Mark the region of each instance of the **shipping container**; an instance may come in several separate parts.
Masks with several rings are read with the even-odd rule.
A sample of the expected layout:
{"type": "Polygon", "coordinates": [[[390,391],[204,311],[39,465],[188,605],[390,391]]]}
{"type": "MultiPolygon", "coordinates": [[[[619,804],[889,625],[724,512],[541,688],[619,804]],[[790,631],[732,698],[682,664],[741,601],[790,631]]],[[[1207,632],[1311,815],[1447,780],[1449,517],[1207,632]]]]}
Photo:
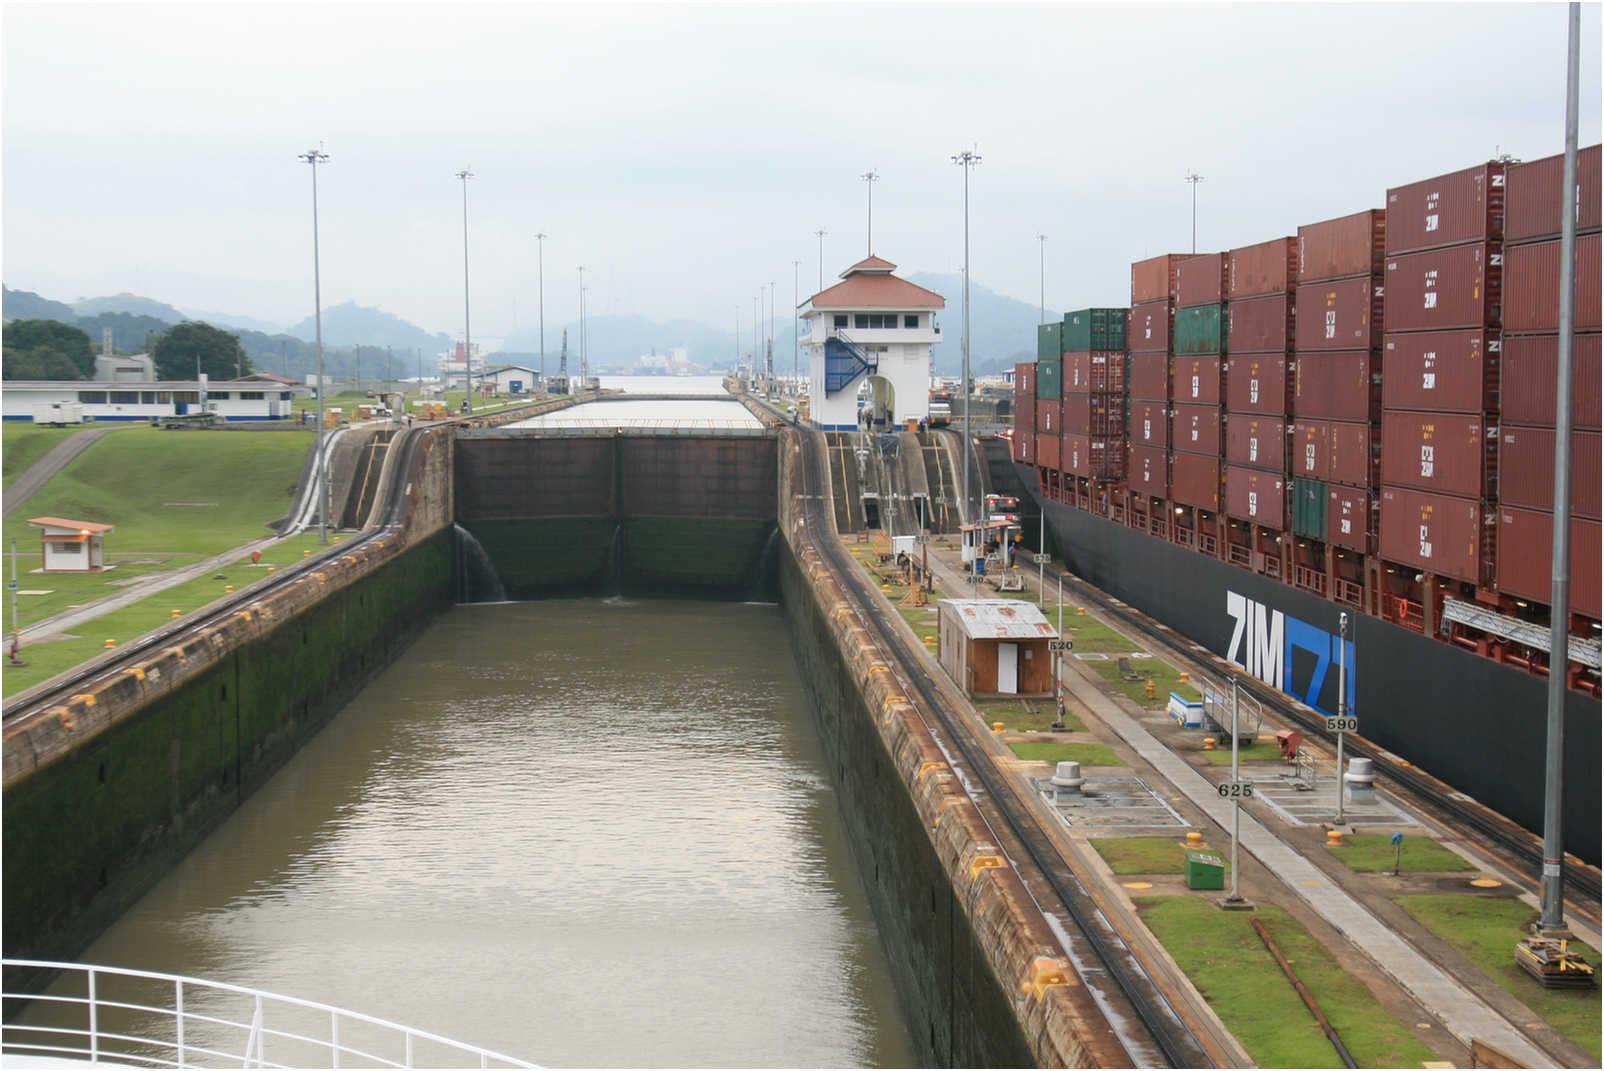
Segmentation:
{"type": "Polygon", "coordinates": [[[1372,521],[1372,498],[1367,490],[1337,485],[1328,485],[1327,527],[1325,539],[1328,544],[1371,554],[1372,549],[1369,534],[1376,529],[1372,521]]]}
{"type": "Polygon", "coordinates": [[[1300,283],[1362,275],[1380,275],[1385,254],[1386,214],[1384,210],[1372,209],[1298,228],[1298,278],[1300,283]]]}
{"type": "Polygon", "coordinates": [[[1381,421],[1382,482],[1387,485],[1409,487],[1466,498],[1489,498],[1490,480],[1494,473],[1488,461],[1496,448],[1490,429],[1479,414],[1427,413],[1384,410],[1381,421]]]}
{"type": "MultiPolygon", "coordinates": [[[[1550,513],[1507,508],[1498,509],[1497,589],[1504,594],[1548,606],[1552,599],[1552,557],[1553,519],[1550,513]]],[[[1572,611],[1597,620],[1600,616],[1601,559],[1600,522],[1576,517],[1571,523],[1569,547],[1569,591],[1572,611]]]]}
{"type": "Polygon", "coordinates": [[[1387,190],[1386,252],[1389,258],[1396,254],[1474,242],[1496,242],[1502,238],[1504,164],[1496,161],[1387,190]]]}
{"type": "Polygon", "coordinates": [[[1130,415],[1128,425],[1128,438],[1135,445],[1163,450],[1169,445],[1169,418],[1166,404],[1161,401],[1144,401],[1132,399],[1130,407],[1130,415]]]}
{"type": "Polygon", "coordinates": [[[1101,393],[1122,393],[1124,389],[1125,369],[1125,355],[1121,352],[1111,351],[1071,352],[1064,354],[1064,394],[1096,392],[1101,393]]]}
{"type": "Polygon", "coordinates": [[[1259,295],[1283,294],[1294,288],[1297,277],[1298,246],[1296,237],[1284,237],[1232,250],[1228,258],[1227,297],[1231,300],[1259,295]]]}
{"type": "Polygon", "coordinates": [[[1035,365],[1033,361],[1015,364],[1015,392],[1016,400],[1025,396],[1033,396],[1035,392],[1035,365]]]}
{"type": "Polygon", "coordinates": [[[1300,420],[1293,423],[1288,452],[1289,458],[1289,472],[1293,477],[1330,481],[1330,437],[1329,422],[1321,420],[1300,420]]]}
{"type": "Polygon", "coordinates": [[[1284,353],[1290,349],[1295,335],[1294,320],[1295,308],[1294,298],[1287,294],[1274,294],[1243,300],[1232,300],[1227,307],[1227,351],[1232,354],[1277,352],[1284,353]]]}
{"type": "Polygon", "coordinates": [[[1478,501],[1395,487],[1383,487],[1380,494],[1379,541],[1380,555],[1386,560],[1427,572],[1475,583],[1479,582],[1479,546],[1483,525],[1482,509],[1478,501]]]}
{"type": "Polygon", "coordinates": [[[1234,518],[1252,522],[1277,530],[1284,529],[1286,520],[1286,481],[1281,475],[1237,466],[1228,466],[1226,470],[1226,488],[1227,514],[1234,518]]]}
{"type": "Polygon", "coordinates": [[[1043,357],[1038,359],[1037,366],[1036,397],[1040,400],[1060,400],[1062,396],[1062,382],[1063,374],[1062,359],[1061,355],[1049,358],[1043,357]]]}
{"type": "Polygon", "coordinates": [[[1017,463],[1033,465],[1035,455],[1034,448],[1034,433],[1016,427],[1012,439],[1013,460],[1017,463]]]}
{"type": "Polygon", "coordinates": [[[1234,356],[1227,361],[1224,373],[1226,384],[1226,409],[1231,412],[1285,415],[1290,409],[1292,375],[1288,358],[1282,354],[1261,354],[1244,356],[1234,356]]]}
{"type": "Polygon", "coordinates": [[[1131,445],[1129,449],[1126,470],[1126,483],[1131,490],[1154,497],[1169,498],[1170,492],[1168,457],[1163,449],[1131,445]]]}
{"type": "Polygon", "coordinates": [[[1175,353],[1217,355],[1225,353],[1224,306],[1220,304],[1210,304],[1191,307],[1178,308],[1175,314],[1173,332],[1175,353]]]}
{"type": "Polygon", "coordinates": [[[1221,303],[1225,299],[1226,279],[1228,264],[1225,254],[1221,253],[1195,255],[1180,264],[1177,270],[1176,305],[1178,309],[1192,306],[1221,303]]]}
{"type": "MultiPolygon", "coordinates": [[[[1558,335],[1510,336],[1503,340],[1500,364],[1500,403],[1502,419],[1528,425],[1554,425],[1558,350],[1558,335]]],[[[1601,390],[1601,346],[1599,334],[1574,335],[1572,351],[1572,427],[1599,429],[1604,394],[1601,390]]]]}
{"type": "MultiPolygon", "coordinates": [[[[1502,318],[1506,333],[1545,333],[1558,331],[1559,299],[1560,240],[1505,247],[1503,269],[1502,318]]],[[[1601,325],[1601,276],[1600,235],[1596,233],[1577,238],[1576,251],[1573,326],[1578,331],[1598,331],[1601,325]]]]}
{"type": "Polygon", "coordinates": [[[1126,347],[1126,329],[1129,310],[1124,308],[1092,308],[1066,313],[1063,319],[1063,343],[1065,351],[1123,351],[1126,347]]]}
{"type": "Polygon", "coordinates": [[[1138,353],[1130,355],[1129,396],[1134,400],[1166,401],[1170,395],[1171,359],[1164,353],[1143,354],[1138,353]]]}
{"type": "Polygon", "coordinates": [[[1190,258],[1193,254],[1168,254],[1133,263],[1131,270],[1131,300],[1133,306],[1146,302],[1163,301],[1174,301],[1177,289],[1177,272],[1180,264],[1190,258]]]}
{"type": "Polygon", "coordinates": [[[1301,284],[1296,294],[1294,326],[1295,349],[1299,352],[1341,350],[1373,349],[1379,347],[1381,340],[1383,289],[1381,281],[1367,275],[1342,280],[1301,284]]]}
{"type": "Polygon", "coordinates": [[[1221,413],[1217,406],[1178,404],[1174,406],[1172,420],[1172,448],[1176,450],[1209,455],[1218,457],[1221,453],[1222,439],[1221,413]]]}
{"type": "Polygon", "coordinates": [[[1336,420],[1370,420],[1379,409],[1382,387],[1379,361],[1367,352],[1319,353],[1310,356],[1299,355],[1295,360],[1295,374],[1293,411],[1297,416],[1336,420]]]}
{"type": "Polygon", "coordinates": [[[1177,452],[1171,455],[1171,498],[1178,503],[1197,507],[1218,513],[1220,502],[1220,463],[1217,457],[1177,452]]]}
{"type": "Polygon", "coordinates": [[[1274,418],[1251,415],[1229,414],[1225,423],[1226,459],[1231,464],[1280,473],[1287,471],[1287,451],[1288,429],[1286,423],[1274,418]]]}
{"type": "Polygon", "coordinates": [[[1061,437],[1057,434],[1036,433],[1035,444],[1037,457],[1036,462],[1037,466],[1052,470],[1060,470],[1061,448],[1061,437]]]}
{"type": "Polygon", "coordinates": [[[1359,423],[1321,420],[1300,420],[1293,423],[1288,450],[1288,472],[1295,477],[1311,478],[1348,486],[1366,487],[1370,485],[1376,445],[1373,427],[1367,423],[1359,423]]]}
{"type": "Polygon", "coordinates": [[[1324,542],[1327,538],[1329,499],[1329,489],[1323,481],[1309,479],[1295,478],[1290,481],[1291,515],[1291,530],[1295,535],[1324,542]]]}
{"type": "Polygon", "coordinates": [[[1131,311],[1129,328],[1127,334],[1127,343],[1131,353],[1167,353],[1169,349],[1172,307],[1168,299],[1134,306],[1131,311]]]}
{"type": "Polygon", "coordinates": [[[1561,233],[1563,212],[1561,203],[1568,200],[1579,234],[1599,229],[1601,222],[1600,146],[1594,145],[1579,150],[1577,166],[1577,187],[1569,199],[1563,193],[1563,154],[1524,163],[1511,164],[1507,167],[1504,242],[1511,243],[1554,237],[1561,233]]]}
{"type": "MultiPolygon", "coordinates": [[[[1506,423],[1499,428],[1499,464],[1498,498],[1501,505],[1551,511],[1553,507],[1555,432],[1553,428],[1523,426],[1506,423]]],[[[1600,455],[1600,433],[1596,431],[1576,431],[1571,435],[1571,510],[1574,515],[1596,519],[1600,517],[1601,483],[1604,478],[1600,455]]]]}
{"type": "Polygon", "coordinates": [[[1388,257],[1382,282],[1385,292],[1383,317],[1388,331],[1440,330],[1444,329],[1497,326],[1500,316],[1501,270],[1496,246],[1473,244],[1388,257]]]}
{"type": "Polygon", "coordinates": [[[1061,322],[1038,324],[1038,336],[1037,355],[1038,361],[1059,358],[1063,351],[1063,326],[1061,322]]]}
{"type": "Polygon", "coordinates": [[[1386,374],[1383,379],[1383,405],[1390,409],[1474,413],[1492,412],[1497,410],[1498,358],[1501,344],[1497,334],[1478,328],[1445,331],[1384,334],[1383,351],[1386,374]]]}
{"type": "Polygon", "coordinates": [[[1087,435],[1098,437],[1124,437],[1124,400],[1117,395],[1101,394],[1071,393],[1066,395],[1064,402],[1062,431],[1066,434],[1087,435]]]}
{"type": "Polygon", "coordinates": [[[1035,418],[1033,429],[1036,433],[1048,435],[1057,435],[1062,433],[1062,401],[1037,399],[1035,411],[1035,418]]]}
{"type": "Polygon", "coordinates": [[[1217,407],[1222,401],[1223,361],[1218,357],[1179,356],[1173,359],[1172,386],[1171,396],[1176,402],[1209,404],[1217,407]]]}

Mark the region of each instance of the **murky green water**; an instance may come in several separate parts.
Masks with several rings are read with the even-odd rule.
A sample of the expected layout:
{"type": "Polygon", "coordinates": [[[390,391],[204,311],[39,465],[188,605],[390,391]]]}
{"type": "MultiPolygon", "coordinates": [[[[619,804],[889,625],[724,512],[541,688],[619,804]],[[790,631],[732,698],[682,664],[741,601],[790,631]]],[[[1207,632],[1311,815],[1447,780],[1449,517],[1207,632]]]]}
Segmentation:
{"type": "Polygon", "coordinates": [[[200,975],[339,1005],[551,1065],[905,1065],[913,1059],[875,927],[854,869],[778,607],[724,603],[579,600],[458,607],[435,624],[407,653],[81,958],[86,961],[200,975]]]}

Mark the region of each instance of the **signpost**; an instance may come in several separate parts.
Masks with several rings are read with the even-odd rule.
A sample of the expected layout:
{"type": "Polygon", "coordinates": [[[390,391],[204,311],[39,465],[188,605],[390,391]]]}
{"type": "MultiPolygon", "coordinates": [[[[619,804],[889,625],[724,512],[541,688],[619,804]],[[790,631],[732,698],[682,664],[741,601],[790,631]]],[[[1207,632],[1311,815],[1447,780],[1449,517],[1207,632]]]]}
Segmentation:
{"type": "Polygon", "coordinates": [[[1232,675],[1231,710],[1232,762],[1230,781],[1220,785],[1218,789],[1220,795],[1232,801],[1232,820],[1230,857],[1231,889],[1226,901],[1227,906],[1240,905],[1238,851],[1240,808],[1242,799],[1253,797],[1253,783],[1240,781],[1238,722],[1238,680],[1232,675]]]}
{"type": "Polygon", "coordinates": [[[17,552],[15,539],[11,546],[11,578],[9,584],[12,596],[13,638],[10,651],[10,665],[15,666],[21,666],[26,664],[20,660],[20,631],[18,601],[19,597],[19,590],[17,572],[17,552]]]}

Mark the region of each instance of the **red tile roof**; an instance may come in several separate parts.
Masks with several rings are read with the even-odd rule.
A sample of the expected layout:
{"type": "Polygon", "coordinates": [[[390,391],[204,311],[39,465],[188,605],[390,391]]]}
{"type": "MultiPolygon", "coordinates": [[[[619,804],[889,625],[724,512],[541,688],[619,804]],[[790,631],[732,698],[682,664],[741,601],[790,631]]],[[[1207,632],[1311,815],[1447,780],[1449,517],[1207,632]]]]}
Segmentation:
{"type": "Polygon", "coordinates": [[[882,258],[872,255],[863,260],[858,262],[842,272],[840,277],[844,278],[856,272],[877,272],[888,273],[895,270],[896,265],[882,258]]]}
{"type": "Polygon", "coordinates": [[[940,309],[945,307],[945,300],[940,294],[889,274],[897,265],[876,256],[871,256],[848,268],[842,275],[843,281],[814,295],[808,302],[815,308],[838,308],[940,309]]]}
{"type": "Polygon", "coordinates": [[[67,519],[47,516],[30,519],[28,523],[45,527],[72,529],[77,531],[100,532],[113,530],[114,526],[92,522],[67,519]]]}

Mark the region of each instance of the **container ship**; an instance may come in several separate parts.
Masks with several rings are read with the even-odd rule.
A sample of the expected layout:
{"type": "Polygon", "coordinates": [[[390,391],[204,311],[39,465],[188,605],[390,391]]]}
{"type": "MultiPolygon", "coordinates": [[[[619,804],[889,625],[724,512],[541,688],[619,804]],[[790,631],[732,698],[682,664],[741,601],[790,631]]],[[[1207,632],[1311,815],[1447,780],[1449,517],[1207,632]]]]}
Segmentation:
{"type": "Polygon", "coordinates": [[[1382,205],[1222,253],[1164,255],[1132,263],[1129,307],[1079,309],[1039,328],[1037,361],[1016,366],[1012,458],[1070,569],[1313,709],[1336,712],[1339,614],[1349,615],[1348,695],[1364,736],[1531,829],[1542,827],[1546,674],[1566,674],[1566,847],[1596,864],[1600,845],[1600,146],[1580,152],[1576,197],[1562,195],[1562,156],[1522,163],[1502,159],[1386,190],[1382,205]],[[1561,221],[1566,210],[1576,214],[1569,652],[1549,653],[1549,612],[1561,221]]]}

